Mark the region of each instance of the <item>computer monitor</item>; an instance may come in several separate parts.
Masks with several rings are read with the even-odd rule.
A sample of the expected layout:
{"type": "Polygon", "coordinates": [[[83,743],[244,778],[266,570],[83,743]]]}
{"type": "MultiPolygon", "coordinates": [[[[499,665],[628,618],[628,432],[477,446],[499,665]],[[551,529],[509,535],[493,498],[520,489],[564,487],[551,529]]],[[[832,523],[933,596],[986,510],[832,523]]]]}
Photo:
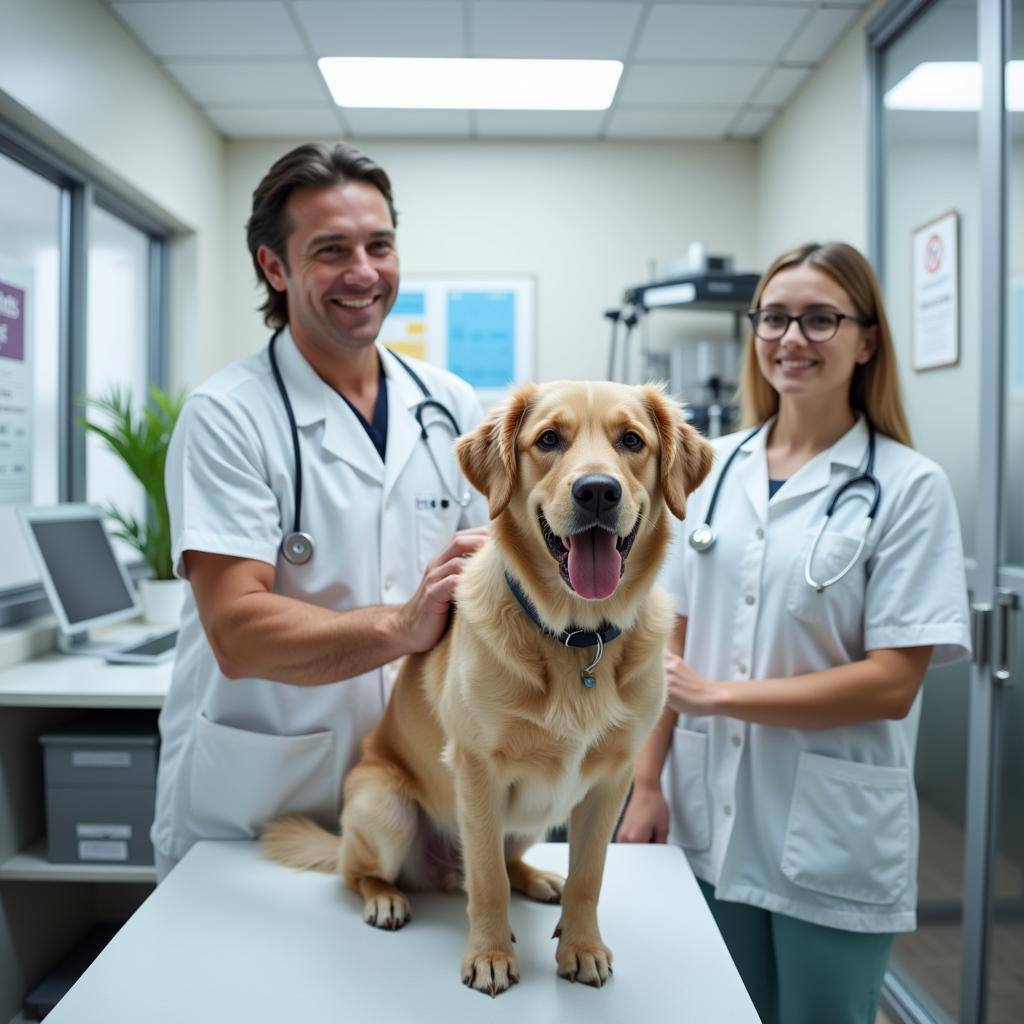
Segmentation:
{"type": "Polygon", "coordinates": [[[137,617],[141,611],[135,589],[124,568],[118,560],[104,525],[104,513],[97,507],[85,504],[68,503],[50,507],[18,507],[18,513],[31,551],[38,567],[46,592],[64,638],[80,649],[89,629],[137,617]]]}

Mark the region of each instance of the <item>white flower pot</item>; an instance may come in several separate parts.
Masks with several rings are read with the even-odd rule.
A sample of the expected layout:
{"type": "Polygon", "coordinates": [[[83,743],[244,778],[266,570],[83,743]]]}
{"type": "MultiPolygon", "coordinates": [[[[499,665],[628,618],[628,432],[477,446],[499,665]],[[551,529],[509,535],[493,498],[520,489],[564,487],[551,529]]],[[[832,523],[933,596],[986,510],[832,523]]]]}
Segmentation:
{"type": "Polygon", "coordinates": [[[156,625],[178,626],[184,597],[184,581],[179,579],[159,580],[145,578],[138,581],[139,593],[145,622],[156,625]]]}

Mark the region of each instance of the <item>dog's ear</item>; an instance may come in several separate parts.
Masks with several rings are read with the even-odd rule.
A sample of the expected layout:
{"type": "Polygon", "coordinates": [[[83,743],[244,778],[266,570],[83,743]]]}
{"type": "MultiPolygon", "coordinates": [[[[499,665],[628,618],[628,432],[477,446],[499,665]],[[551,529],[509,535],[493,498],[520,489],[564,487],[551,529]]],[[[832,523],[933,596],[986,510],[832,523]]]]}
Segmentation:
{"type": "Polygon", "coordinates": [[[489,415],[480,425],[457,441],[455,451],[462,472],[471,485],[488,498],[490,519],[494,519],[505,509],[511,499],[518,469],[517,463],[516,440],[520,424],[535,397],[536,385],[527,385],[516,390],[508,401],[489,415]]]}
{"type": "Polygon", "coordinates": [[[642,387],[643,396],[652,420],[658,430],[661,440],[660,478],[663,494],[670,511],[678,519],[684,519],[687,495],[693,492],[707,476],[713,464],[714,449],[699,433],[685,421],[680,404],[665,395],[663,385],[649,384],[642,387]]]}

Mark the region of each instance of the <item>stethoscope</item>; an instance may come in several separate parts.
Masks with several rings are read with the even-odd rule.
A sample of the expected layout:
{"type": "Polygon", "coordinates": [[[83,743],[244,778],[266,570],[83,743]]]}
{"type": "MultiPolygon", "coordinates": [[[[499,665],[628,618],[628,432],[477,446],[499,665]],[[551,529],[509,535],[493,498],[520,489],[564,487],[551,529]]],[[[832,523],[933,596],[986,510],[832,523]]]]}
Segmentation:
{"type": "MultiPolygon", "coordinates": [[[[268,350],[273,375],[286,412],[290,428],[295,466],[294,491],[294,514],[292,531],[286,535],[281,544],[282,555],[290,564],[303,565],[313,557],[315,545],[312,535],[301,530],[302,464],[297,425],[291,401],[276,359],[275,348],[280,329],[270,339],[268,350]]],[[[449,426],[454,438],[462,434],[458,422],[449,408],[433,397],[424,382],[406,361],[391,350],[391,355],[399,362],[425,397],[411,409],[420,429],[420,439],[424,442],[428,455],[446,493],[461,509],[470,505],[471,495],[468,491],[459,496],[452,490],[442,472],[429,442],[428,428],[438,423],[449,426]],[[426,411],[433,409],[441,415],[427,423],[424,418],[426,411]]]]}
{"type": "MultiPolygon", "coordinates": [[[[869,532],[880,501],[881,485],[874,473],[875,449],[875,432],[871,423],[867,421],[868,439],[868,454],[865,468],[859,475],[841,485],[830,502],[814,537],[806,560],[804,576],[807,584],[819,593],[844,578],[858,561],[866,544],[869,532]],[[844,494],[853,488],[865,483],[871,486],[871,499],[864,492],[857,492],[852,496],[869,502],[869,509],[866,517],[864,530],[855,554],[840,572],[821,582],[816,581],[812,574],[813,561],[819,542],[827,527],[828,523],[844,494]]],[[[704,553],[715,545],[717,537],[711,525],[713,515],[725,478],[732,463],[741,449],[762,430],[765,424],[761,424],[747,435],[733,450],[727,459],[713,491],[704,521],[689,534],[689,544],[697,553],[704,553]]]]}

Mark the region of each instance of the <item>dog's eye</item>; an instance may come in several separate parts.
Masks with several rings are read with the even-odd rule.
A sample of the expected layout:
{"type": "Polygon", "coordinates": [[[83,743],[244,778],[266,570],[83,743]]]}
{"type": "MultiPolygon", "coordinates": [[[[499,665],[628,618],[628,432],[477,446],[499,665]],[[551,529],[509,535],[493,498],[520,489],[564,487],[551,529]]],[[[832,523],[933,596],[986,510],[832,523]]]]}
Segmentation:
{"type": "Polygon", "coordinates": [[[639,451],[644,447],[644,443],[640,435],[633,431],[626,431],[623,435],[621,441],[623,447],[630,451],[639,451]]]}
{"type": "Polygon", "coordinates": [[[559,447],[561,439],[558,433],[553,430],[546,430],[541,434],[536,443],[539,448],[546,451],[551,451],[559,447]]]}

